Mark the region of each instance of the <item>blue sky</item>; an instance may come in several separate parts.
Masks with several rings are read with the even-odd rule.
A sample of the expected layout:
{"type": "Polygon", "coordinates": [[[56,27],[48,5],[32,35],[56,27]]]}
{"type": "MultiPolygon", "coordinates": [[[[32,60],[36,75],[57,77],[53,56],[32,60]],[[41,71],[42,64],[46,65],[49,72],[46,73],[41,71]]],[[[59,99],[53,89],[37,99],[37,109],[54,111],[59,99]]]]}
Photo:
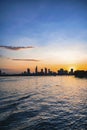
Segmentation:
{"type": "Polygon", "coordinates": [[[71,56],[68,61],[68,64],[70,59],[74,61],[78,60],[78,56],[81,54],[80,58],[82,62],[83,61],[87,59],[87,0],[0,0],[0,28],[1,26],[0,33],[0,45],[3,46],[10,46],[15,47],[19,46],[19,47],[23,46],[25,47],[29,46],[33,46],[36,48],[27,50],[14,52],[14,51],[6,49],[7,48],[0,48],[0,55],[5,55],[12,58],[32,58],[36,59],[45,60],[45,63],[49,59],[55,62],[54,59],[59,58],[64,61],[67,62],[67,60],[63,60],[67,58],[67,56],[71,56]]]}
{"type": "MultiPolygon", "coordinates": [[[[26,39],[29,38],[33,40],[35,39],[36,43],[40,45],[46,45],[50,38],[50,35],[52,35],[54,39],[63,38],[64,38],[68,37],[72,39],[75,38],[75,39],[79,37],[80,34],[81,38],[80,40],[82,40],[87,41],[87,1],[85,0],[20,0],[22,1],[16,0],[2,0],[0,10],[1,21],[0,23],[1,27],[0,32],[1,45],[13,45],[13,47],[15,43],[12,41],[16,41],[22,39],[26,37],[26,39]],[[55,33],[59,35],[56,38],[55,33]]],[[[20,43],[26,46],[28,44],[34,44],[30,42],[30,43],[20,43]]]]}

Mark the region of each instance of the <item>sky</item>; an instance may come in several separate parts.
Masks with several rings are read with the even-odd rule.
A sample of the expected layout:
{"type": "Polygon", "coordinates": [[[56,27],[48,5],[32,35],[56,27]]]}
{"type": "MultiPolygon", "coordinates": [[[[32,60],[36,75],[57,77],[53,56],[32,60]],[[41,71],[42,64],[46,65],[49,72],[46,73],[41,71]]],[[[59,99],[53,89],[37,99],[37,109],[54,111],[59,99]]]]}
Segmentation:
{"type": "Polygon", "coordinates": [[[55,71],[62,67],[65,69],[69,70],[70,68],[87,70],[87,0],[0,0],[0,69],[6,72],[19,72],[23,71],[27,68],[31,68],[31,72],[32,70],[33,72],[36,65],[40,68],[47,67],[55,71]]]}

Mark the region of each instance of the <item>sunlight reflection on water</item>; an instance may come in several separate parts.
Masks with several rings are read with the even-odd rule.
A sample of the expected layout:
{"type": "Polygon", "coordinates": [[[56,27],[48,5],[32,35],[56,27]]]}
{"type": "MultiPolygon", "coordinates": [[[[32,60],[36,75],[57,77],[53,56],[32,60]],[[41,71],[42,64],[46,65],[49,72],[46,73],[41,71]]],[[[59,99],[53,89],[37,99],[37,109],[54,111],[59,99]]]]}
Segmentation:
{"type": "Polygon", "coordinates": [[[31,76],[33,77],[0,77],[0,113],[0,130],[5,130],[3,129],[10,130],[60,130],[64,130],[62,129],[69,130],[78,130],[86,130],[87,128],[86,123],[87,125],[87,80],[85,79],[74,78],[73,76],[49,76],[43,77],[45,76],[39,77],[40,76],[36,77],[31,76]]]}

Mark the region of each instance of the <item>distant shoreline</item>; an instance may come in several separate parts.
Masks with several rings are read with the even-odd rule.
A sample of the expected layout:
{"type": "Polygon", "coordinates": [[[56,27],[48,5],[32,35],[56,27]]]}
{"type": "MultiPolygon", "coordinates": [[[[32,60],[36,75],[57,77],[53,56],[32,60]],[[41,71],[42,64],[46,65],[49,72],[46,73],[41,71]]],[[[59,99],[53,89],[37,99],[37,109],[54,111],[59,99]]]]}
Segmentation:
{"type": "Polygon", "coordinates": [[[74,76],[76,78],[87,78],[87,76],[82,76],[70,75],[27,75],[15,74],[9,74],[5,75],[0,75],[0,77],[17,77],[15,76],[19,77],[23,76],[21,77],[27,77],[25,76],[30,77],[41,77],[54,76],[62,76],[60,77],[65,76],[74,76]]]}

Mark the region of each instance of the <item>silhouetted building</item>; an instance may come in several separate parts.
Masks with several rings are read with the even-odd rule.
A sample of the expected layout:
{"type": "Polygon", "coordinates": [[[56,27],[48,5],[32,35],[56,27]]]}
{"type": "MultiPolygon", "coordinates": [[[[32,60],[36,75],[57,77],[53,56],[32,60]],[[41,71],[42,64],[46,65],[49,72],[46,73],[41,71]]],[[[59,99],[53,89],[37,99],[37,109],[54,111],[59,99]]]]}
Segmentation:
{"type": "Polygon", "coordinates": [[[62,69],[58,70],[58,74],[61,75],[65,74],[64,73],[64,70],[61,68],[62,69]]]}
{"type": "Polygon", "coordinates": [[[75,77],[83,78],[87,78],[87,71],[82,70],[78,70],[74,72],[75,77]]]}
{"type": "Polygon", "coordinates": [[[43,69],[41,69],[41,73],[43,73],[43,69]]]}
{"type": "Polygon", "coordinates": [[[0,69],[0,74],[1,76],[2,72],[0,69]]]}
{"type": "Polygon", "coordinates": [[[42,68],[40,73],[41,73],[42,76],[44,73],[42,68]]]}
{"type": "Polygon", "coordinates": [[[48,71],[48,75],[52,75],[52,72],[49,68],[48,71]]]}
{"type": "Polygon", "coordinates": [[[50,73],[50,69],[48,69],[48,75],[50,73]]]}
{"type": "Polygon", "coordinates": [[[69,73],[71,75],[75,74],[74,73],[73,69],[72,67],[69,73]]]}
{"type": "Polygon", "coordinates": [[[27,74],[26,70],[25,72],[24,70],[24,74],[27,74]]]}
{"type": "Polygon", "coordinates": [[[27,74],[30,74],[30,69],[28,67],[27,72],[27,74]]]}
{"type": "Polygon", "coordinates": [[[47,68],[45,68],[45,75],[47,75],[47,68]]]}
{"type": "Polygon", "coordinates": [[[68,75],[68,71],[63,69],[62,67],[59,71],[58,69],[58,75],[68,75]]]}
{"type": "Polygon", "coordinates": [[[36,65],[35,72],[36,75],[38,73],[38,69],[36,65]]]}

